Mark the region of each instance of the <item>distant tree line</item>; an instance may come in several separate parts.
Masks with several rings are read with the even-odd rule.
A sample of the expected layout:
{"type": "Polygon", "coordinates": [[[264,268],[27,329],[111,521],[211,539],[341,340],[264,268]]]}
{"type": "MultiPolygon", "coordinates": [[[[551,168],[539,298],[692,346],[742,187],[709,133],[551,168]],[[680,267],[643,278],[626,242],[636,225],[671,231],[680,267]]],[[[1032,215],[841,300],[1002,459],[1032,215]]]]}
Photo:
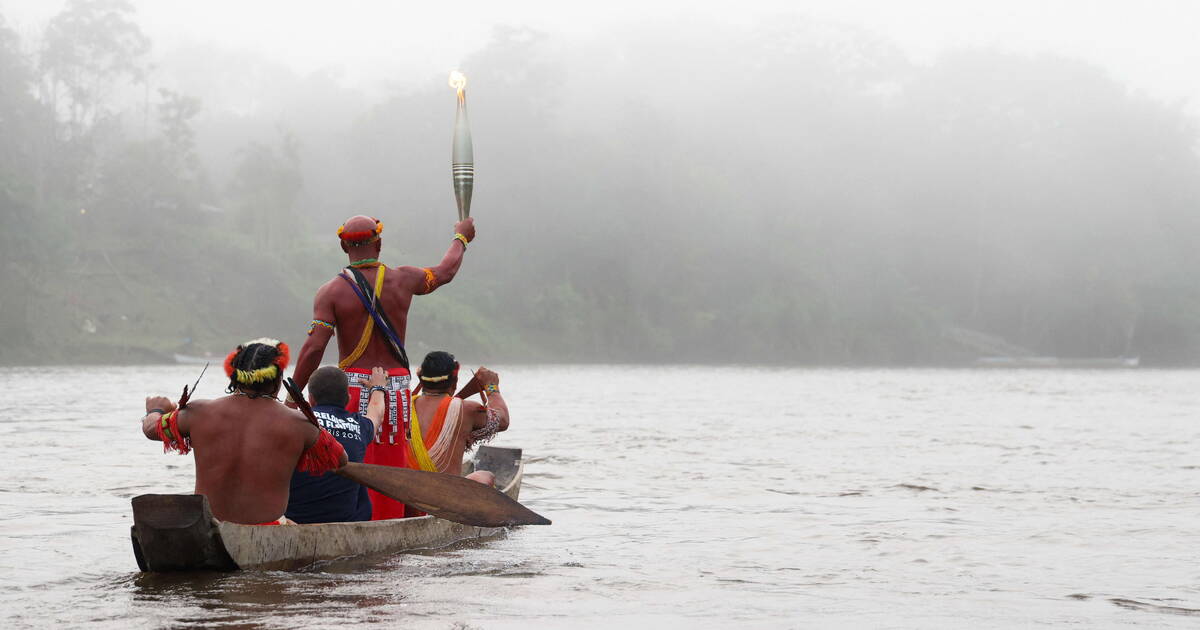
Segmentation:
{"type": "MultiPolygon", "coordinates": [[[[744,29],[698,24],[672,30],[644,24],[593,43],[570,44],[521,28],[498,29],[488,45],[465,61],[478,172],[475,208],[480,234],[457,281],[413,306],[409,345],[418,352],[436,347],[488,361],[722,362],[848,365],[962,365],[986,354],[1023,353],[1069,357],[1141,357],[1145,364],[1192,365],[1200,358],[1200,177],[1194,120],[1183,110],[1131,92],[1093,66],[1062,58],[963,49],[921,66],[872,34],[795,19],[744,29]]],[[[440,79],[371,99],[321,72],[302,78],[257,59],[236,63],[207,51],[178,52],[155,58],[130,6],[121,0],[72,0],[34,42],[22,42],[0,21],[0,243],[0,362],[153,361],[183,354],[220,353],[243,337],[271,334],[301,343],[314,290],[344,263],[331,232],[350,213],[372,214],[386,221],[384,259],[388,264],[432,264],[448,246],[453,215],[448,158],[453,95],[440,79]],[[251,111],[227,105],[241,95],[269,105],[251,111]],[[198,77],[199,56],[223,60],[198,77]]]]}

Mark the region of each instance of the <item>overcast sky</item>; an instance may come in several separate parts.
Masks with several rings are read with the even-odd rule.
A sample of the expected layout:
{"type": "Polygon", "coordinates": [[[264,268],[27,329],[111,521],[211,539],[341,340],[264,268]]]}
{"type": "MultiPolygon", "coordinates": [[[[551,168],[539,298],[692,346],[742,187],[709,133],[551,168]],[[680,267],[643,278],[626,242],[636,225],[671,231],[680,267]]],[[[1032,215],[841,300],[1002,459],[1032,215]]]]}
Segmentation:
{"type": "MultiPolygon", "coordinates": [[[[342,0],[336,3],[265,0],[135,0],[141,23],[161,53],[187,43],[210,43],[235,50],[254,51],[285,62],[297,70],[336,69],[352,84],[376,83],[381,79],[408,81],[440,77],[485,41],[495,24],[528,25],[557,36],[588,39],[604,27],[652,19],[689,21],[708,18],[719,23],[751,25],[781,14],[800,14],[864,27],[894,40],[918,62],[927,61],[945,48],[977,45],[1024,52],[1052,52],[1089,61],[1107,69],[1117,79],[1160,100],[1185,102],[1190,111],[1200,114],[1200,2],[1189,0],[1120,1],[1108,0],[910,0],[903,2],[888,0],[747,0],[723,2],[700,0],[616,0],[588,4],[543,0],[400,3],[389,0],[342,0]]],[[[31,35],[64,4],[59,0],[0,0],[0,11],[21,34],[31,35]]]]}

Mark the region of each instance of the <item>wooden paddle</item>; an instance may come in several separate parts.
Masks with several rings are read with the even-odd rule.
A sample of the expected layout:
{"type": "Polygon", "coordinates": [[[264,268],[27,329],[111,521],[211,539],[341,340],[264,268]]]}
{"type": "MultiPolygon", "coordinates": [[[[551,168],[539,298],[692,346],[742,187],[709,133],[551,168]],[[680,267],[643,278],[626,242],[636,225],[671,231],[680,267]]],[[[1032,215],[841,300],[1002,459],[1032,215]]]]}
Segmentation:
{"type": "Polygon", "coordinates": [[[483,527],[499,527],[521,525],[550,525],[551,521],[539,515],[492,487],[460,476],[378,465],[351,462],[334,472],[387,496],[438,517],[458,523],[483,527]]]}
{"type": "MultiPolygon", "coordinates": [[[[549,525],[551,521],[537,514],[501,492],[487,485],[454,475],[378,465],[351,462],[334,472],[339,475],[372,489],[393,499],[413,506],[437,517],[463,524],[484,527],[499,527],[521,525],[549,525]]],[[[301,390],[289,377],[283,385],[307,419],[319,428],[321,428],[301,390]]]]}
{"type": "Polygon", "coordinates": [[[472,375],[472,377],[455,395],[456,398],[465,399],[482,391],[482,386],[476,376],[472,375]]]}

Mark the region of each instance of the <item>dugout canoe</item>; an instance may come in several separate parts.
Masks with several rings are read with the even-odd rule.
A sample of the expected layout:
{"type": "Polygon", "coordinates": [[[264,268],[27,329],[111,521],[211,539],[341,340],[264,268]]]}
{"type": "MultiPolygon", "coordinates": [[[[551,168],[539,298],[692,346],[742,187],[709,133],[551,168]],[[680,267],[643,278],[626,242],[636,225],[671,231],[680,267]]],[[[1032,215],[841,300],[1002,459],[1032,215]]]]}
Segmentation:
{"type": "MultiPolygon", "coordinates": [[[[145,572],[263,570],[295,570],[320,561],[361,555],[390,553],[443,547],[463,540],[493,536],[502,532],[504,528],[485,528],[460,524],[430,516],[378,521],[275,526],[258,526],[224,522],[213,517],[206,497],[202,495],[151,495],[133,497],[134,525],[130,528],[134,552],[140,570],[145,572]]],[[[464,462],[464,473],[477,469],[489,470],[496,475],[498,488],[513,499],[518,499],[523,474],[522,449],[481,446],[472,460],[464,462]]]]}

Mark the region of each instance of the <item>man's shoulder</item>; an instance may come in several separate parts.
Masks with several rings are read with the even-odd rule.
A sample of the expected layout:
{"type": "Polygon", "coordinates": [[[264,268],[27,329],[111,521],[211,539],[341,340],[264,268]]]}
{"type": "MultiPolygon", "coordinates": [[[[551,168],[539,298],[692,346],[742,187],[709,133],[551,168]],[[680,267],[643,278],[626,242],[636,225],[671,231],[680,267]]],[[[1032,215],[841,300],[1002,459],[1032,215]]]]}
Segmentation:
{"type": "Polygon", "coordinates": [[[485,411],[486,407],[479,402],[467,399],[463,400],[461,408],[463,413],[476,413],[485,411]]]}
{"type": "Polygon", "coordinates": [[[189,400],[180,414],[181,418],[186,416],[193,421],[197,419],[212,416],[220,416],[226,413],[230,408],[229,400],[232,396],[226,396],[214,399],[209,399],[189,400]]]}
{"type": "Polygon", "coordinates": [[[345,281],[341,279],[342,275],[343,274],[339,273],[327,281],[318,289],[317,294],[318,298],[324,295],[330,295],[341,291],[345,281]]]}
{"type": "Polygon", "coordinates": [[[409,265],[404,265],[391,268],[389,268],[388,274],[385,280],[389,282],[404,282],[409,283],[419,280],[423,281],[426,277],[427,269],[409,265]]]}
{"type": "Polygon", "coordinates": [[[297,409],[293,409],[281,404],[271,407],[270,414],[273,420],[281,424],[293,426],[304,432],[310,431],[312,426],[304,414],[297,409]]]}
{"type": "Polygon", "coordinates": [[[198,399],[188,401],[184,409],[185,412],[202,412],[211,407],[216,402],[224,399],[198,399]]]}
{"type": "Polygon", "coordinates": [[[246,418],[250,417],[258,421],[263,421],[282,426],[294,425],[302,427],[310,426],[303,414],[298,410],[290,408],[269,398],[268,400],[277,404],[265,405],[258,405],[262,397],[254,399],[244,396],[231,395],[207,401],[206,408],[212,410],[217,415],[231,417],[244,424],[246,418]]]}
{"type": "Polygon", "coordinates": [[[246,404],[247,398],[233,395],[216,399],[192,401],[188,403],[186,410],[188,421],[191,426],[198,420],[203,422],[206,426],[239,432],[258,433],[264,431],[276,435],[281,431],[298,435],[304,435],[311,430],[311,426],[300,412],[289,408],[281,404],[276,405],[252,406],[246,404]]]}

